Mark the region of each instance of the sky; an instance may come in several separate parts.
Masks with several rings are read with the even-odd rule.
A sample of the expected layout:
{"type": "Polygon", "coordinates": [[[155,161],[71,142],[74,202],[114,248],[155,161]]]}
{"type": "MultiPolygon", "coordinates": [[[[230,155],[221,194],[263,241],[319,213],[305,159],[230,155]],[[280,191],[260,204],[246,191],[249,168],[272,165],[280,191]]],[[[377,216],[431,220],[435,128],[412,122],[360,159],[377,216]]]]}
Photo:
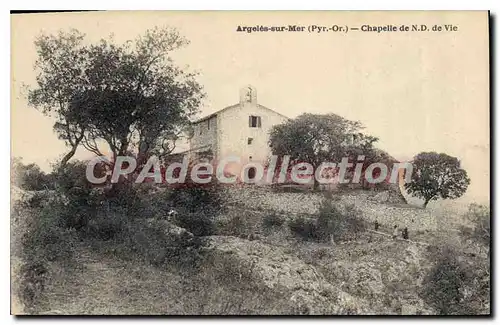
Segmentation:
{"type": "MultiPolygon", "coordinates": [[[[172,54],[175,62],[191,71],[199,72],[198,82],[202,84],[207,95],[200,112],[200,117],[238,102],[240,88],[251,83],[257,90],[259,103],[292,118],[305,112],[322,114],[333,113],[364,123],[367,133],[379,137],[378,147],[400,160],[406,160],[423,151],[443,152],[460,158],[472,181],[466,196],[476,200],[489,200],[489,102],[488,19],[486,12],[279,12],[119,12],[11,15],[11,56],[12,68],[11,113],[12,156],[22,157],[24,162],[36,162],[45,170],[68,150],[52,131],[53,120],[27,105],[22,84],[34,85],[36,74],[33,68],[36,52],[33,42],[40,33],[53,33],[74,28],[86,34],[90,43],[112,34],[118,43],[131,39],[156,26],[176,27],[190,42],[188,46],[172,54]],[[236,31],[238,26],[284,26],[295,25],[341,26],[423,24],[452,24],[458,27],[458,32],[384,33],[352,31],[347,33],[248,33],[236,31]]],[[[77,158],[88,158],[90,154],[79,149],[77,158]]]]}

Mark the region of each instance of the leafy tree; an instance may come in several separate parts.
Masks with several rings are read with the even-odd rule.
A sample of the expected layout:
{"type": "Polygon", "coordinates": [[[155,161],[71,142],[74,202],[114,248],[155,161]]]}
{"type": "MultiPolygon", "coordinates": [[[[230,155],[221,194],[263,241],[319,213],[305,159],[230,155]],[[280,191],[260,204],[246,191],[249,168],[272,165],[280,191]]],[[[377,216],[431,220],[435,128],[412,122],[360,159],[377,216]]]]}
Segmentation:
{"type": "MultiPolygon", "coordinates": [[[[270,139],[269,144],[271,148],[272,154],[281,157],[285,155],[290,155],[290,165],[302,162],[310,163],[314,169],[318,168],[323,162],[340,162],[343,157],[347,157],[353,160],[359,155],[370,155],[373,150],[373,145],[378,139],[372,136],[366,135],[360,132],[363,128],[359,122],[348,120],[334,114],[328,114],[322,115],[305,113],[294,119],[291,119],[279,125],[274,126],[270,132],[270,139]]],[[[317,189],[319,184],[314,177],[314,188],[317,189]]]]}
{"type": "Polygon", "coordinates": [[[65,141],[71,150],[62,158],[61,165],[65,165],[74,155],[78,147],[82,142],[87,128],[84,122],[72,113],[70,105],[75,94],[82,89],[87,82],[84,77],[84,73],[87,66],[85,49],[83,45],[84,35],[74,29],[66,33],[60,31],[58,35],[41,35],[35,41],[38,57],[33,67],[37,72],[36,81],[37,87],[28,87],[28,101],[29,105],[38,109],[43,113],[55,118],[54,130],[60,139],[65,141]]]}
{"type": "Polygon", "coordinates": [[[423,152],[414,157],[413,162],[413,173],[410,182],[404,185],[408,193],[424,199],[424,209],[431,200],[437,200],[438,198],[447,199],[454,199],[462,196],[467,190],[470,181],[465,170],[460,167],[460,161],[456,158],[443,153],[429,152],[423,152]]]}
{"type": "Polygon", "coordinates": [[[28,99],[30,105],[55,118],[54,131],[71,149],[59,164],[63,166],[72,158],[79,145],[101,157],[101,146],[106,143],[113,157],[135,153],[144,161],[151,155],[165,155],[171,152],[175,146],[175,142],[189,122],[189,118],[196,112],[203,96],[202,88],[195,80],[196,74],[186,72],[174,64],[169,53],[188,44],[187,40],[180,36],[175,29],[165,28],[156,28],[133,40],[117,46],[112,39],[102,39],[96,44],[90,44],[84,40],[86,36],[75,30],[68,32],[61,32],[57,35],[41,35],[35,43],[39,55],[34,67],[38,73],[36,87],[28,89],[28,99]]]}

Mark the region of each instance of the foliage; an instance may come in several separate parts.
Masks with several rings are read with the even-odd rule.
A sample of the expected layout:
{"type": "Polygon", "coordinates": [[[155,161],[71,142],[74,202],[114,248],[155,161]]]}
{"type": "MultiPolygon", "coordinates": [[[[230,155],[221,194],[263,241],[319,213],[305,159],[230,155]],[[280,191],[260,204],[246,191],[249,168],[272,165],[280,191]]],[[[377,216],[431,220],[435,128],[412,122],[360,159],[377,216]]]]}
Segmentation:
{"type": "Polygon", "coordinates": [[[213,235],[215,231],[215,226],[213,218],[200,211],[196,213],[182,213],[177,216],[177,220],[176,224],[181,227],[184,228],[192,233],[196,236],[206,236],[213,235]]]}
{"type": "Polygon", "coordinates": [[[354,239],[357,235],[365,230],[366,226],[360,214],[361,212],[352,205],[345,205],[341,208],[337,207],[335,200],[326,198],[321,203],[318,214],[315,218],[309,218],[299,217],[294,219],[288,224],[291,232],[306,240],[321,241],[328,241],[347,240],[354,239]]]}
{"type": "MultiPolygon", "coordinates": [[[[333,114],[320,115],[305,113],[294,119],[289,120],[279,125],[273,126],[270,132],[270,137],[269,144],[271,148],[272,154],[281,157],[288,155],[290,156],[290,166],[302,162],[310,163],[314,169],[318,168],[323,162],[340,162],[345,157],[356,160],[358,155],[369,155],[373,150],[373,145],[378,139],[374,137],[361,133],[362,125],[358,122],[347,120],[337,115],[333,114]]],[[[315,189],[319,184],[315,180],[315,189]]]]}
{"type": "Polygon", "coordinates": [[[424,208],[432,200],[437,200],[438,198],[447,199],[454,199],[463,195],[466,191],[470,182],[469,178],[466,171],[460,167],[460,161],[456,158],[443,153],[429,152],[423,152],[414,157],[412,162],[413,166],[413,170],[411,182],[404,184],[408,193],[424,199],[424,208]]]}
{"type": "Polygon", "coordinates": [[[216,227],[216,234],[219,235],[228,236],[247,237],[254,232],[255,227],[249,217],[245,214],[239,212],[233,213],[228,214],[226,218],[217,220],[216,227]]]}
{"type": "Polygon", "coordinates": [[[112,242],[116,245],[112,255],[118,254],[120,257],[128,259],[142,259],[154,266],[159,267],[169,267],[180,268],[187,271],[197,267],[200,258],[199,251],[203,244],[199,237],[190,238],[185,232],[174,236],[168,233],[168,224],[159,220],[154,221],[150,223],[139,220],[138,222],[130,223],[122,233],[112,242]]]}
{"type": "Polygon", "coordinates": [[[21,280],[19,284],[18,291],[18,296],[20,300],[25,306],[28,312],[35,309],[33,307],[38,303],[43,292],[45,285],[47,273],[47,268],[45,264],[41,262],[37,261],[28,261],[21,266],[19,272],[18,276],[21,280]]]}
{"type": "Polygon", "coordinates": [[[78,162],[70,162],[63,169],[59,169],[57,176],[60,181],[55,191],[38,192],[15,206],[16,211],[22,209],[15,218],[26,224],[20,242],[21,269],[18,275],[19,283],[16,289],[27,310],[33,310],[40,303],[46,279],[51,276],[49,266],[52,261],[66,266],[74,261],[76,248],[82,241],[98,250],[109,251],[115,256],[126,258],[142,258],[153,265],[190,269],[196,266],[200,257],[198,251],[202,244],[197,234],[204,235],[209,234],[212,228],[211,220],[190,214],[191,219],[179,218],[180,223],[196,233],[194,237],[186,236],[187,232],[172,235],[166,231],[171,227],[177,227],[164,220],[169,207],[164,204],[160,210],[159,201],[165,202],[166,195],[147,196],[137,188],[127,187],[117,192],[111,197],[107,197],[103,189],[88,187],[81,177],[72,178],[68,175],[79,175],[82,165],[78,162]],[[151,202],[155,202],[156,208],[148,208],[151,202]]]}
{"type": "Polygon", "coordinates": [[[475,257],[475,258],[460,256],[461,252],[448,247],[438,248],[434,255],[435,264],[424,279],[421,295],[428,304],[435,308],[438,313],[442,315],[463,315],[486,314],[490,313],[489,307],[490,284],[489,259],[475,257]]]}
{"type": "Polygon", "coordinates": [[[448,314],[460,313],[460,303],[462,296],[460,289],[465,283],[467,275],[465,271],[465,266],[458,261],[453,251],[448,249],[442,250],[435,266],[430,271],[423,283],[424,287],[422,294],[425,300],[441,314],[445,315],[448,314]]]}
{"type": "Polygon", "coordinates": [[[472,222],[472,228],[467,228],[462,230],[462,234],[467,238],[471,239],[475,242],[481,245],[489,248],[491,239],[491,231],[490,226],[491,219],[490,214],[490,210],[487,206],[476,204],[471,204],[467,213],[466,216],[469,221],[472,222]]]}
{"type": "Polygon", "coordinates": [[[362,232],[367,228],[361,216],[361,212],[352,205],[344,205],[343,210],[339,209],[331,200],[326,199],[322,201],[319,211],[317,222],[321,238],[326,239],[328,238],[335,241],[340,240],[352,239],[358,234],[362,232]]]}
{"type": "Polygon", "coordinates": [[[14,184],[25,190],[32,191],[39,191],[46,190],[54,188],[54,180],[52,174],[47,174],[41,170],[39,166],[34,163],[31,163],[27,165],[23,164],[20,158],[13,158],[12,165],[12,179],[14,184]]]}
{"type": "Polygon", "coordinates": [[[32,312],[40,302],[48,275],[48,263],[58,261],[67,264],[73,262],[74,247],[78,240],[76,230],[72,228],[66,228],[59,217],[59,213],[65,210],[62,200],[54,199],[54,192],[40,191],[31,197],[27,195],[13,206],[12,217],[18,225],[12,229],[14,238],[20,238],[12,243],[20,259],[20,267],[16,275],[15,287],[20,300],[27,312],[32,312]]]}
{"type": "Polygon", "coordinates": [[[196,111],[203,95],[201,86],[195,81],[195,74],[185,72],[174,64],[170,56],[171,52],[184,46],[188,43],[174,28],[154,28],[134,40],[118,45],[111,39],[101,39],[98,43],[90,44],[86,43],[85,35],[75,30],[54,35],[40,35],[35,42],[38,58],[34,66],[37,74],[36,86],[28,89],[28,100],[30,105],[55,118],[54,131],[71,149],[61,162],[64,166],[80,146],[100,156],[104,155],[99,148],[100,143],[106,143],[114,158],[118,155],[125,155],[135,149],[138,156],[145,159],[151,154],[162,155],[170,153],[182,131],[189,123],[189,119],[196,111]]]}
{"type": "Polygon", "coordinates": [[[265,216],[264,216],[263,220],[263,224],[264,228],[268,229],[276,227],[280,227],[285,223],[285,219],[281,216],[275,213],[272,213],[265,216]]]}
{"type": "Polygon", "coordinates": [[[318,229],[317,225],[316,220],[308,218],[302,217],[296,217],[288,223],[291,232],[304,240],[310,240],[319,241],[321,238],[318,229]]]}
{"type": "Polygon", "coordinates": [[[213,182],[209,184],[197,184],[193,182],[186,182],[186,183],[174,188],[168,198],[174,207],[178,207],[190,213],[194,213],[202,211],[206,213],[216,214],[224,210],[224,194],[223,189],[220,184],[213,182]]]}
{"type": "Polygon", "coordinates": [[[69,260],[72,256],[73,250],[73,246],[76,240],[76,233],[75,228],[67,227],[62,218],[60,217],[65,211],[64,203],[60,200],[51,200],[49,204],[45,204],[32,209],[26,209],[23,214],[25,218],[26,228],[21,240],[23,261],[40,261],[69,260]]]}

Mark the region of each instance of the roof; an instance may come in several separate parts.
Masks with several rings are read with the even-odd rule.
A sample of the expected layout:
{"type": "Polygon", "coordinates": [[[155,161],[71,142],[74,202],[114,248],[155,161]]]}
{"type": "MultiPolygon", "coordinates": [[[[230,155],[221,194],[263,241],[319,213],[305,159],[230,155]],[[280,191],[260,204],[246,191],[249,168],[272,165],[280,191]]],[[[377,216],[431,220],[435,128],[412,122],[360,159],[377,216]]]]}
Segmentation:
{"type": "MultiPolygon", "coordinates": [[[[240,106],[240,103],[229,106],[228,106],[215,112],[208,115],[197,120],[192,122],[192,124],[196,124],[207,120],[218,115],[220,113],[229,109],[235,108],[240,106]]],[[[283,117],[287,119],[289,119],[290,118],[286,116],[267,107],[259,104],[257,104],[258,107],[263,109],[268,110],[283,117]]]]}

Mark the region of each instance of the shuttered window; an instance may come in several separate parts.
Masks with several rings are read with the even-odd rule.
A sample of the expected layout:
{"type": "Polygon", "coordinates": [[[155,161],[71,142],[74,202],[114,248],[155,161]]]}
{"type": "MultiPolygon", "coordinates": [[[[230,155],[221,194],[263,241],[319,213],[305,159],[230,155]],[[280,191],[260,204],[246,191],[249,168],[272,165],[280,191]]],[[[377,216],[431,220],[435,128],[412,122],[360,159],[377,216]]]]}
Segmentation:
{"type": "Polygon", "coordinates": [[[258,127],[259,128],[262,126],[261,121],[261,117],[259,116],[249,116],[249,127],[256,128],[258,127]]]}

